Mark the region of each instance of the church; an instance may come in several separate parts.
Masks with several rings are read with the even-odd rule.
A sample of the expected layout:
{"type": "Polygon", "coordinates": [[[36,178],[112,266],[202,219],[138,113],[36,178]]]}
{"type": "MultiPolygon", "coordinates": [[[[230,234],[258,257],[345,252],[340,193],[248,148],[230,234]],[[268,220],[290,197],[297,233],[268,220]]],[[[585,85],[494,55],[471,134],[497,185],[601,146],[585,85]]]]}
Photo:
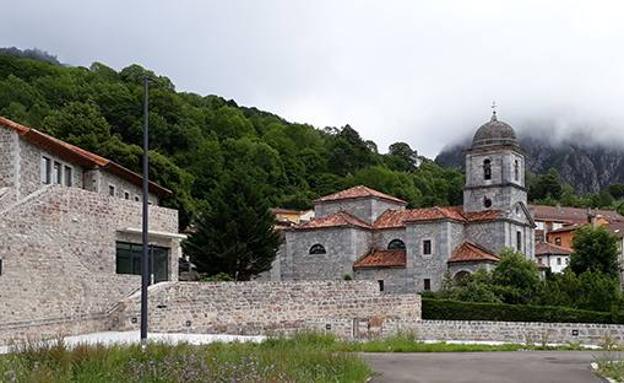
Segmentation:
{"type": "Polygon", "coordinates": [[[365,279],[378,281],[380,290],[395,293],[435,290],[440,288],[447,274],[456,279],[482,268],[492,269],[499,260],[499,254],[505,248],[511,248],[534,260],[534,221],[527,207],[527,190],[525,186],[525,158],[512,127],[499,119],[494,111],[491,118],[476,131],[470,148],[466,153],[466,180],[463,192],[463,206],[407,209],[405,201],[364,186],[357,186],[317,199],[314,203],[314,219],[283,229],[285,241],[278,255],[272,275],[279,280],[320,280],[365,279]]]}

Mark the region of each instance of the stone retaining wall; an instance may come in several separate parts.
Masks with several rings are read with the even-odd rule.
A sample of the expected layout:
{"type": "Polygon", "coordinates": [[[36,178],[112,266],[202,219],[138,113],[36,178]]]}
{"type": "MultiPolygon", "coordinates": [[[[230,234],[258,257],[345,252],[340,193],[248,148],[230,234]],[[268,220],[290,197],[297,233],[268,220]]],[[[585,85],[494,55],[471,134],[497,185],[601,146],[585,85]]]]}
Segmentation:
{"type": "Polygon", "coordinates": [[[576,342],[587,345],[602,345],[607,338],[620,343],[624,343],[624,325],[561,323],[513,322],[479,321],[455,321],[433,320],[422,320],[412,328],[419,339],[424,340],[458,340],[481,341],[496,341],[512,343],[556,343],[563,344],[576,342]]]}
{"type": "MultiPolygon", "coordinates": [[[[421,319],[421,298],[418,294],[391,295],[380,292],[376,281],[290,281],[286,282],[227,282],[217,283],[185,282],[163,283],[150,288],[149,325],[150,331],[162,332],[218,333],[253,335],[264,334],[286,334],[301,330],[315,330],[328,331],[344,338],[377,336],[388,332],[391,328],[412,327],[421,319]]],[[[115,330],[137,329],[140,321],[140,294],[135,294],[120,303],[119,309],[111,319],[115,330]]]]}

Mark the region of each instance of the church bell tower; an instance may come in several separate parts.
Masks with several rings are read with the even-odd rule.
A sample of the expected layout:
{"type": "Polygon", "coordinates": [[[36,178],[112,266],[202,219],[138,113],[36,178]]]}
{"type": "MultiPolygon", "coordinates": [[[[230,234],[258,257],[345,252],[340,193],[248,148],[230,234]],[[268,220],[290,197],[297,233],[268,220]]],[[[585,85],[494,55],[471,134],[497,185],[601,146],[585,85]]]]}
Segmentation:
{"type": "Polygon", "coordinates": [[[498,120],[495,110],[489,122],[482,125],[475,133],[472,144],[465,157],[466,171],[466,181],[464,189],[464,211],[470,212],[490,210],[510,211],[517,208],[521,202],[526,208],[527,200],[527,191],[525,185],[525,158],[520,148],[513,128],[509,124],[498,120]]]}

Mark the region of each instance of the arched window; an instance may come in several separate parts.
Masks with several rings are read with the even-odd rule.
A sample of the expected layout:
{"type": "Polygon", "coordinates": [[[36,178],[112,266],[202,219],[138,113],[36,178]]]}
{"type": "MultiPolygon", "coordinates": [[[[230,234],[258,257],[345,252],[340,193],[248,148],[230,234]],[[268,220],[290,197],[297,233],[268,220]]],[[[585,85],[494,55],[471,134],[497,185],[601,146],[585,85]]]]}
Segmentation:
{"type": "Polygon", "coordinates": [[[316,244],[312,246],[309,251],[309,254],[326,254],[326,251],[324,247],[320,244],[316,244]]]}
{"type": "Polygon", "coordinates": [[[491,178],[491,160],[489,159],[485,159],[483,162],[483,169],[484,179],[486,180],[490,180],[491,178]]]}
{"type": "Polygon", "coordinates": [[[470,276],[470,272],[465,270],[461,270],[454,275],[454,279],[456,282],[460,282],[464,280],[470,276]]]}
{"type": "Polygon", "coordinates": [[[387,248],[390,250],[396,250],[400,249],[404,250],[406,248],[405,244],[402,240],[398,239],[392,239],[394,240],[390,241],[387,248]]]}
{"type": "Polygon", "coordinates": [[[515,181],[519,181],[519,162],[520,161],[516,160],[514,162],[514,177],[515,181]]]}
{"type": "Polygon", "coordinates": [[[490,208],[492,205],[492,200],[490,198],[486,197],[484,197],[483,201],[485,209],[486,208],[490,208]]]}

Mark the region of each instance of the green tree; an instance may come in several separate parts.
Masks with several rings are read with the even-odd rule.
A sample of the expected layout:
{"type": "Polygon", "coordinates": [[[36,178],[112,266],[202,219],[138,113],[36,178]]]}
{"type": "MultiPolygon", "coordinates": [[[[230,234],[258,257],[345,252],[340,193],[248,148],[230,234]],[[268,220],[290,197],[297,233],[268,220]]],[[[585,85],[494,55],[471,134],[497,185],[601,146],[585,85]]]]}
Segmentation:
{"type": "Polygon", "coordinates": [[[497,285],[505,303],[526,303],[530,301],[536,293],[539,282],[540,282],[539,271],[535,262],[527,259],[524,254],[512,250],[508,248],[501,253],[501,259],[492,272],[492,281],[494,285],[497,285]]]}
{"type": "Polygon", "coordinates": [[[186,254],[190,255],[192,262],[197,265],[199,271],[211,276],[221,273],[227,274],[235,280],[245,281],[262,272],[269,270],[280,243],[280,236],[273,228],[275,220],[264,197],[259,193],[257,185],[243,173],[226,176],[208,199],[210,206],[197,217],[193,232],[187,240],[183,242],[183,248],[186,254]]]}
{"type": "Polygon", "coordinates": [[[96,152],[101,152],[99,149],[103,143],[111,139],[110,130],[110,126],[96,105],[90,103],[72,102],[60,109],[52,111],[43,121],[45,129],[52,135],[60,139],[64,140],[88,150],[96,152]]]}
{"type": "Polygon", "coordinates": [[[412,149],[407,143],[401,142],[397,142],[389,145],[389,153],[385,157],[384,162],[393,170],[406,172],[410,172],[416,169],[416,165],[418,158],[417,151],[412,149]]]}
{"type": "Polygon", "coordinates": [[[563,191],[563,186],[558,173],[553,167],[546,174],[538,176],[529,184],[529,200],[535,200],[544,199],[550,197],[558,200],[560,198],[563,191]]]}
{"type": "Polygon", "coordinates": [[[618,253],[617,238],[604,227],[593,227],[589,224],[576,230],[573,242],[573,247],[574,251],[571,256],[570,265],[571,269],[578,275],[588,271],[598,271],[610,276],[618,276],[618,253]]]}

